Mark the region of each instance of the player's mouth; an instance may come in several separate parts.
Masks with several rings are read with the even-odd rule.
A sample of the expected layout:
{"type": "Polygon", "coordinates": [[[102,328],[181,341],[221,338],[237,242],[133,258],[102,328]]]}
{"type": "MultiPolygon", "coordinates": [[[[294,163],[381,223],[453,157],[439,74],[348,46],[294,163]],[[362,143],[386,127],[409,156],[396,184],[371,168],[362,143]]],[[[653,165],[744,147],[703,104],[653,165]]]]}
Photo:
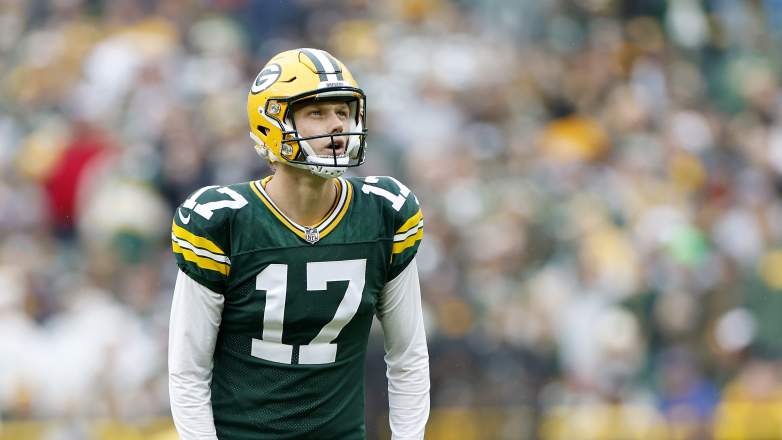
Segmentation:
{"type": "Polygon", "coordinates": [[[331,143],[326,146],[326,155],[331,156],[333,155],[338,156],[345,154],[346,150],[345,140],[340,138],[335,138],[332,143],[331,143]]]}

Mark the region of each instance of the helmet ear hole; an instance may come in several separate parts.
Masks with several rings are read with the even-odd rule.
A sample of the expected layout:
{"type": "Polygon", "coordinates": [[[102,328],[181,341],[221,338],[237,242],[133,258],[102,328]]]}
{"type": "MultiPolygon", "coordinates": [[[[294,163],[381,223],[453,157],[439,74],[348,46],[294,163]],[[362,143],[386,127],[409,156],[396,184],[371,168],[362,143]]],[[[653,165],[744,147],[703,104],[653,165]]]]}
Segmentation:
{"type": "Polygon", "coordinates": [[[268,127],[265,127],[261,125],[257,125],[256,127],[258,131],[259,131],[265,136],[269,134],[270,130],[268,127]]]}

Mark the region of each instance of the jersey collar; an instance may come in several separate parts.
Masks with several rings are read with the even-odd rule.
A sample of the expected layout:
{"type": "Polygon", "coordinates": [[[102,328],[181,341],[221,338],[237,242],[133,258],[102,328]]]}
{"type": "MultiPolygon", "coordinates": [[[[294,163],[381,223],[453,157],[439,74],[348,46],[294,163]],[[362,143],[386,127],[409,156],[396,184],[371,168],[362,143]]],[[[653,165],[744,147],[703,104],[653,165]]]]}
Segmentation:
{"type": "Polygon", "coordinates": [[[339,224],[347,211],[351,202],[353,193],[352,185],[345,179],[341,177],[334,179],[335,184],[337,191],[337,196],[334,204],[322,220],[315,225],[311,226],[304,226],[299,224],[287,217],[271,199],[265,189],[266,184],[273,176],[269,176],[261,180],[257,180],[250,183],[252,190],[275,217],[290,230],[302,239],[313,244],[327,235],[339,224]]]}

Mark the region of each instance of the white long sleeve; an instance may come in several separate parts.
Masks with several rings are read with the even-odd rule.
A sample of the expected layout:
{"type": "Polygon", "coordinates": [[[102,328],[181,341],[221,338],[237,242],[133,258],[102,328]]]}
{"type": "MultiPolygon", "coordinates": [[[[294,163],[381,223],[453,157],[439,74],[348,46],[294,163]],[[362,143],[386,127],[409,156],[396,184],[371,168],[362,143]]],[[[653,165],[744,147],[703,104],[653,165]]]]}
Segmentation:
{"type": "Polygon", "coordinates": [[[420,287],[416,262],[414,258],[405,269],[395,278],[387,283],[382,292],[377,314],[384,332],[385,360],[387,368],[389,403],[389,421],[393,440],[402,440],[423,439],[430,408],[429,389],[430,391],[429,360],[422,311],[420,287]]]}
{"type": "Polygon", "coordinates": [[[170,404],[174,422],[181,439],[217,439],[211,404],[211,392],[210,385],[212,377],[213,355],[224,303],[223,296],[199,284],[180,270],[178,274],[175,286],[170,319],[168,359],[170,404]]]}

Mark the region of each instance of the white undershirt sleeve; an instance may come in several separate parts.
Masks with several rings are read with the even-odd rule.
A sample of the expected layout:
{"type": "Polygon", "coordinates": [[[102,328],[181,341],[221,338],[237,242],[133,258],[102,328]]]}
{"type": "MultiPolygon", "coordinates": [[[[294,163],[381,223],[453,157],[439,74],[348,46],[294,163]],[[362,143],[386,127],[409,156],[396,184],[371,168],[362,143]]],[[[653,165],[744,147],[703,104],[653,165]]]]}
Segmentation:
{"type": "Polygon", "coordinates": [[[385,359],[387,366],[389,405],[389,421],[393,440],[423,439],[430,408],[429,390],[430,386],[428,352],[422,312],[420,287],[416,262],[414,258],[405,269],[395,278],[387,283],[382,292],[378,307],[378,316],[384,332],[385,359]]]}
{"type": "Polygon", "coordinates": [[[224,303],[224,297],[198,283],[180,270],[178,274],[175,286],[170,319],[168,359],[170,404],[174,422],[181,439],[217,439],[211,404],[211,392],[210,385],[212,377],[213,355],[224,303]]]}

